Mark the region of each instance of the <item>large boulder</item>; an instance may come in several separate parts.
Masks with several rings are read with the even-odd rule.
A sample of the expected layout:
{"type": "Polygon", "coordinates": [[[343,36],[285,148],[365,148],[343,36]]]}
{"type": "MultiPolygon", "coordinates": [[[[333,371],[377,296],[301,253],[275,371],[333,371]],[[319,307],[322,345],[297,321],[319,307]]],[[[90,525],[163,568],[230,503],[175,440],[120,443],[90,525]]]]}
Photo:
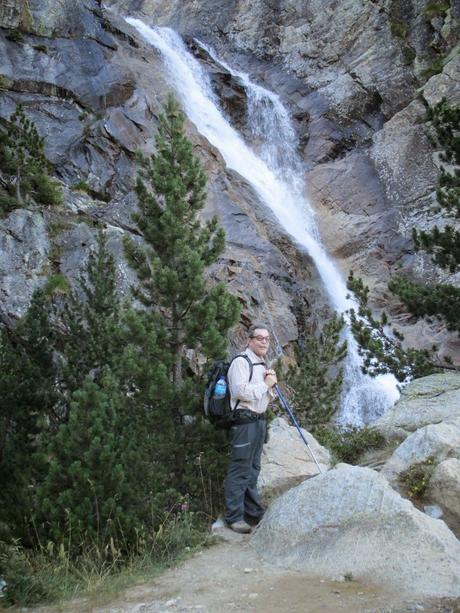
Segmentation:
{"type": "Polygon", "coordinates": [[[400,400],[389,410],[373,424],[381,433],[389,439],[404,439],[410,433],[424,426],[460,417],[460,374],[455,372],[444,372],[417,379],[403,389],[400,400]]]}
{"type": "Polygon", "coordinates": [[[446,520],[451,528],[458,534],[460,531],[460,459],[456,458],[449,458],[441,463],[436,467],[430,480],[427,495],[428,498],[440,506],[446,515],[446,520]]]}
{"type": "Polygon", "coordinates": [[[391,585],[400,592],[414,596],[460,596],[460,543],[442,520],[433,519],[419,511],[390,487],[386,479],[371,469],[340,464],[335,469],[307,481],[288,491],[271,505],[250,542],[264,558],[285,567],[301,570],[304,574],[320,577],[335,577],[350,574],[356,579],[383,586],[391,585]]]}
{"type": "Polygon", "coordinates": [[[425,462],[431,458],[437,463],[441,462],[449,457],[460,457],[460,419],[447,422],[442,422],[438,424],[429,425],[419,429],[413,433],[400,445],[399,445],[382,469],[382,474],[388,479],[390,483],[396,483],[400,474],[414,465],[425,462]]]}
{"type": "MultiPolygon", "coordinates": [[[[289,425],[284,418],[278,417],[273,420],[269,427],[269,439],[263,449],[261,465],[261,471],[258,482],[258,488],[263,498],[266,503],[290,488],[313,476],[317,475],[319,471],[310,453],[295,427],[289,425]]],[[[330,454],[328,450],[319,444],[310,433],[302,429],[304,435],[323,472],[329,469],[330,462],[330,454]]]]}

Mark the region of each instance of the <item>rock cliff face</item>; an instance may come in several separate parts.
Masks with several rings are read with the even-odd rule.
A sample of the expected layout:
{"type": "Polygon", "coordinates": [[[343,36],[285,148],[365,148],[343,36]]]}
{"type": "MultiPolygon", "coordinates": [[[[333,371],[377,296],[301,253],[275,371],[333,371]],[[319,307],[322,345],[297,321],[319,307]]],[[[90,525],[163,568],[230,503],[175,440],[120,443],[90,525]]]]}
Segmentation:
{"type": "MultiPolygon", "coordinates": [[[[11,2],[0,9],[0,52],[2,60],[0,91],[0,118],[7,120],[19,102],[46,140],[46,152],[64,186],[66,203],[58,208],[30,206],[26,209],[17,209],[0,221],[0,270],[2,278],[0,309],[3,320],[10,323],[25,311],[34,289],[42,285],[52,273],[62,272],[75,281],[84,267],[89,251],[95,243],[96,226],[103,224],[109,234],[109,244],[117,258],[121,291],[126,293],[134,278],[123,260],[122,239],[124,233],[134,231],[130,216],[135,207],[133,187],[136,168],[134,155],[137,150],[152,151],[157,118],[169,88],[163,77],[162,65],[156,52],[141,41],[123,19],[101,9],[96,1],[54,4],[11,2]],[[9,33],[13,27],[22,32],[22,41],[10,40],[9,33]],[[86,184],[84,191],[72,187],[82,181],[86,184]]],[[[209,177],[206,216],[217,214],[227,234],[227,251],[210,272],[214,279],[224,280],[244,304],[243,321],[271,318],[280,347],[297,338],[298,324],[325,305],[316,272],[307,255],[300,253],[266,215],[251,190],[237,175],[226,169],[219,154],[189,126],[189,135],[209,177]]],[[[242,329],[236,330],[233,343],[239,343],[242,329]]]]}
{"type": "MultiPolygon", "coordinates": [[[[47,153],[65,187],[65,204],[59,209],[31,208],[15,211],[0,222],[2,288],[0,306],[3,319],[11,320],[24,312],[34,288],[44,283],[48,275],[60,271],[76,279],[95,240],[95,224],[104,223],[119,264],[121,291],[126,292],[132,279],[122,257],[121,236],[133,230],[130,215],[136,203],[132,192],[136,149],[151,151],[156,121],[168,88],[160,58],[119,15],[128,13],[143,16],[147,22],[172,26],[189,39],[195,35],[214,45],[221,54],[281,95],[290,108],[299,136],[299,148],[305,162],[305,178],[326,248],[346,274],[351,267],[371,285],[374,306],[389,308],[411,343],[426,346],[436,341],[451,355],[459,352],[458,341],[436,322],[412,322],[385,288],[388,278],[396,270],[435,279],[437,274],[423,255],[414,255],[409,233],[414,222],[425,228],[435,224],[434,192],[438,174],[420,97],[433,104],[445,94],[451,102],[459,102],[458,5],[452,0],[450,10],[427,11],[425,1],[374,0],[369,2],[302,0],[217,0],[209,1],[109,0],[109,10],[94,0],[38,1],[6,0],[0,7],[0,121],[6,119],[20,102],[46,139],[47,153]],[[18,27],[24,40],[15,42],[7,34],[18,27]],[[88,184],[85,193],[71,188],[82,179],[88,184]],[[427,70],[436,62],[439,72],[429,79],[427,70]]],[[[244,303],[243,320],[262,318],[272,323],[281,347],[295,339],[307,317],[323,317],[327,304],[310,257],[298,251],[266,212],[249,186],[237,174],[226,169],[220,155],[189,125],[189,133],[209,175],[207,215],[217,213],[227,233],[228,249],[210,275],[226,282],[244,303]]],[[[214,86],[228,113],[240,118],[244,115],[245,95],[226,72],[212,65],[214,86]]],[[[238,343],[242,330],[237,330],[233,342],[238,343]]]]}

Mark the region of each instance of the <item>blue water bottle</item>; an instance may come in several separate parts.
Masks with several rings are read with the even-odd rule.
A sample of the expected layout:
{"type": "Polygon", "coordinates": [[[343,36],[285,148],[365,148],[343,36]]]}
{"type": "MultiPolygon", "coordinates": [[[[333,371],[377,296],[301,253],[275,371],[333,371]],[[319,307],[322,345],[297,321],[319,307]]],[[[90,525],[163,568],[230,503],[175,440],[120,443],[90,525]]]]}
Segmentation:
{"type": "Polygon", "coordinates": [[[227,389],[227,384],[225,379],[222,375],[217,381],[217,382],[214,389],[214,397],[218,398],[222,398],[225,397],[227,389]]]}

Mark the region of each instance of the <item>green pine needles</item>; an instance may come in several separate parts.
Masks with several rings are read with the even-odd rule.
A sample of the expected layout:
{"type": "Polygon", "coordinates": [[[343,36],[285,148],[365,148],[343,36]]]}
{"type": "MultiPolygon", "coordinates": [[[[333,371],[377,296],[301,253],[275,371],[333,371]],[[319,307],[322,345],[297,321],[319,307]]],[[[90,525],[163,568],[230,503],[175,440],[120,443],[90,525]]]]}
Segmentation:
{"type": "MultiPolygon", "coordinates": [[[[446,217],[460,219],[460,107],[449,107],[445,99],[432,108],[428,108],[427,117],[431,121],[435,131],[434,145],[441,149],[440,159],[443,163],[436,192],[438,202],[446,217]]],[[[460,263],[460,232],[447,224],[442,230],[435,226],[431,232],[420,231],[414,228],[413,234],[414,243],[417,249],[423,249],[429,253],[433,254],[433,261],[439,266],[452,272],[456,272],[460,263]]]]}
{"type": "Polygon", "coordinates": [[[170,96],[166,104],[165,113],[160,116],[156,141],[156,151],[150,158],[141,160],[142,168],[136,186],[139,202],[139,211],[133,217],[145,242],[144,247],[131,240],[126,241],[126,257],[138,276],[140,285],[133,289],[134,296],[149,308],[156,307],[161,316],[165,344],[163,349],[171,355],[169,377],[176,384],[180,384],[183,379],[184,349],[196,349],[211,358],[224,354],[227,346],[226,331],[238,320],[240,309],[236,298],[230,295],[223,284],[209,285],[204,274],[206,268],[217,260],[224,250],[225,236],[215,217],[203,223],[198,216],[205,204],[206,192],[206,177],[184,131],[184,117],[175,100],[170,96]]]}
{"type": "Polygon", "coordinates": [[[14,208],[23,206],[31,199],[38,203],[46,205],[56,205],[62,203],[62,191],[57,181],[50,177],[51,166],[45,155],[44,148],[44,140],[39,134],[34,123],[27,118],[21,106],[18,106],[16,110],[11,116],[6,130],[0,130],[0,209],[6,212],[14,208]]]}
{"type": "Polygon", "coordinates": [[[403,337],[397,329],[389,329],[387,315],[383,312],[380,321],[374,318],[368,304],[369,289],[360,278],[354,276],[354,271],[350,271],[347,281],[347,288],[353,292],[358,301],[359,306],[357,314],[352,308],[349,313],[352,332],[358,344],[358,350],[363,359],[362,371],[372,376],[391,372],[401,383],[411,377],[415,378],[425,376],[434,372],[442,365],[434,364],[431,353],[410,348],[405,349],[402,345],[403,337]]]}
{"type": "Polygon", "coordinates": [[[293,391],[291,401],[301,424],[310,430],[314,430],[317,426],[326,424],[337,410],[343,379],[343,369],[339,366],[347,353],[347,343],[340,338],[344,323],[343,319],[335,316],[326,322],[318,335],[312,332],[307,335],[296,352],[298,367],[289,368],[287,381],[289,386],[293,391]]]}
{"type": "MultiPolygon", "coordinates": [[[[432,121],[435,132],[434,145],[441,150],[440,158],[443,163],[436,192],[438,203],[446,218],[456,221],[460,218],[460,107],[450,107],[444,99],[433,108],[428,108],[428,119],[432,121]]],[[[448,328],[460,332],[460,288],[450,284],[425,285],[400,276],[390,280],[389,289],[398,295],[401,300],[411,313],[417,317],[434,316],[445,322],[448,328]]],[[[454,273],[459,270],[460,258],[460,233],[454,226],[446,224],[442,229],[436,226],[430,231],[425,231],[414,228],[412,234],[416,250],[424,250],[432,255],[432,261],[444,270],[454,273]]]]}

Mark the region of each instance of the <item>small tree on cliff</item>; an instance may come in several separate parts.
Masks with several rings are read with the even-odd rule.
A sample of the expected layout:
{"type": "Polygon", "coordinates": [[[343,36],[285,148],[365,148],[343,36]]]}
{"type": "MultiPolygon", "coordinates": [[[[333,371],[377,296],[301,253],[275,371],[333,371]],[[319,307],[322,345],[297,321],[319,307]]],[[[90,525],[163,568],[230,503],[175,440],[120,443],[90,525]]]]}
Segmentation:
{"type": "MultiPolygon", "coordinates": [[[[62,200],[62,194],[58,183],[48,175],[52,167],[44,153],[44,140],[39,134],[34,123],[26,117],[21,106],[17,106],[16,111],[12,114],[6,131],[0,131],[0,183],[15,200],[17,206],[23,206],[27,195],[32,196],[35,201],[44,204],[59,204],[62,200]]],[[[8,205],[2,208],[13,208],[12,201],[4,198],[1,202],[8,205]]]]}
{"type": "Polygon", "coordinates": [[[143,396],[143,404],[150,407],[156,418],[159,451],[167,463],[170,486],[174,483],[179,490],[188,489],[184,482],[187,464],[193,463],[187,454],[197,453],[196,446],[192,452],[190,445],[200,439],[198,421],[187,425],[183,416],[195,413],[198,407],[197,378],[193,376],[186,357],[187,350],[195,350],[212,359],[226,352],[228,329],[237,322],[240,310],[237,299],[229,294],[223,284],[210,285],[205,278],[205,269],[216,260],[223,251],[225,239],[223,230],[218,228],[217,218],[202,223],[198,216],[204,206],[206,177],[184,131],[184,117],[175,100],[170,96],[159,121],[155,153],[148,159],[142,159],[142,168],[136,186],[140,210],[133,217],[145,242],[144,247],[130,239],[126,240],[126,253],[128,261],[138,275],[139,285],[133,289],[134,295],[148,309],[138,314],[138,322],[132,321],[133,330],[143,328],[146,339],[151,334],[161,345],[161,363],[156,365],[148,385],[141,384],[143,369],[138,369],[139,383],[136,387],[143,396]]]}
{"type": "MultiPolygon", "coordinates": [[[[442,165],[436,193],[438,203],[446,218],[457,222],[460,218],[460,106],[450,107],[444,99],[433,108],[428,108],[428,119],[432,121],[435,131],[434,143],[441,151],[440,158],[447,166],[442,165]]],[[[449,329],[460,331],[460,288],[448,283],[427,285],[414,281],[403,276],[398,276],[393,278],[389,284],[389,289],[396,293],[411,313],[417,317],[434,316],[444,321],[449,329]]],[[[415,247],[426,251],[432,255],[432,261],[440,267],[453,273],[459,271],[460,261],[460,233],[457,228],[451,225],[446,225],[441,229],[436,226],[430,231],[425,231],[414,228],[412,233],[415,247]]]]}

